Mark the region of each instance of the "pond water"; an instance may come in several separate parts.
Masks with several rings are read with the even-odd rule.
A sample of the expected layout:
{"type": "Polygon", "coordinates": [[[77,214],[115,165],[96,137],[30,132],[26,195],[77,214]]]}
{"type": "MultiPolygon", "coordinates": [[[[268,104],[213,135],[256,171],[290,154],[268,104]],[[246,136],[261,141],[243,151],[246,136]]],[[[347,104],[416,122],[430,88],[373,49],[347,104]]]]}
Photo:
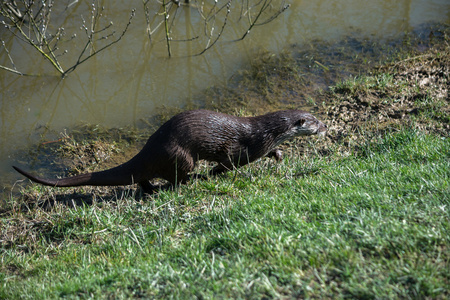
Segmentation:
{"type": "MultiPolygon", "coordinates": [[[[129,20],[132,8],[136,8],[136,12],[126,33],[120,41],[80,65],[63,79],[53,67],[32,47],[12,36],[6,28],[0,28],[0,37],[6,45],[0,51],[0,65],[12,68],[11,58],[19,71],[40,76],[20,76],[0,69],[0,160],[1,188],[22,177],[14,172],[11,167],[16,160],[15,153],[32,145],[57,139],[60,132],[82,123],[98,124],[107,127],[138,126],[142,124],[141,119],[151,117],[159,106],[182,107],[195,100],[196,96],[205,88],[226,83],[230,76],[245,65],[257,51],[263,49],[277,53],[292,44],[313,46],[320,41],[334,41],[355,34],[375,39],[388,39],[412,30],[423,23],[432,22],[448,23],[450,19],[450,2],[446,0],[403,0],[391,1],[332,0],[314,1],[291,0],[286,2],[290,7],[267,25],[254,27],[243,41],[237,41],[248,29],[249,14],[255,19],[258,7],[249,13],[239,6],[246,1],[232,3],[228,17],[225,9],[219,11],[216,17],[212,17],[213,5],[202,7],[200,2],[190,0],[191,4],[169,10],[172,40],[170,59],[165,38],[164,24],[160,24],[163,16],[154,12],[163,12],[155,0],[145,8],[142,1],[100,1],[104,8],[98,30],[112,21],[114,25],[99,34],[96,39],[115,31],[115,35],[95,42],[96,49],[120,35],[129,20]],[[202,55],[195,56],[213,42],[225,20],[226,24],[218,42],[202,55]],[[148,28],[153,31],[150,40],[148,28]],[[150,12],[146,20],[146,8],[150,12]],[[207,34],[213,32],[210,41],[207,34]]],[[[53,32],[60,27],[64,27],[65,34],[59,44],[60,52],[68,51],[58,58],[64,68],[68,68],[76,61],[86,42],[83,23],[90,27],[92,6],[90,1],[59,1],[53,8],[49,31],[53,32]]],[[[270,18],[283,4],[278,0],[273,0],[267,11],[262,15],[260,21],[270,18]]],[[[227,2],[218,0],[219,6],[227,2]]],[[[96,5],[96,12],[100,11],[100,6],[96,5]]]]}

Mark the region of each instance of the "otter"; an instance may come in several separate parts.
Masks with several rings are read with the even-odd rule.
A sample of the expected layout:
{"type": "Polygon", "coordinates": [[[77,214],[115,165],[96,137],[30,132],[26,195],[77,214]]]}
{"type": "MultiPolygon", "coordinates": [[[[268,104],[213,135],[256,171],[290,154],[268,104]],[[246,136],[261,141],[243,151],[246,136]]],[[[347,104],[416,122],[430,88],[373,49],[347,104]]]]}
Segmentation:
{"type": "Polygon", "coordinates": [[[174,116],[160,127],[148,140],[141,151],[127,162],[111,169],[59,179],[46,179],[35,176],[15,166],[14,169],[31,180],[40,184],[57,187],[69,187],[86,185],[97,186],[108,186],[127,185],[136,183],[140,184],[145,193],[152,193],[155,187],[148,182],[154,178],[162,178],[174,185],[186,181],[189,173],[193,171],[195,164],[199,159],[218,163],[209,173],[218,174],[233,168],[243,166],[264,156],[275,157],[277,161],[281,159],[281,151],[275,148],[285,141],[298,136],[312,135],[317,134],[322,135],[326,133],[327,129],[326,125],[307,112],[299,110],[284,110],[253,117],[239,117],[217,112],[205,110],[193,110],[183,112],[174,116]]]}

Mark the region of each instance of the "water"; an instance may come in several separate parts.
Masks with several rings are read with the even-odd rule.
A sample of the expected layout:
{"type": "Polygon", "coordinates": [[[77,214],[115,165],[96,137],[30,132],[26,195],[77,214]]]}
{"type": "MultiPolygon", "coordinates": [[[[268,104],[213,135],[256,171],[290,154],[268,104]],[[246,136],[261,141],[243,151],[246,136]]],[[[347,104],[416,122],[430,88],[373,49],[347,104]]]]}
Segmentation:
{"type": "MultiPolygon", "coordinates": [[[[82,123],[99,124],[106,127],[138,126],[161,105],[181,107],[195,100],[196,95],[205,88],[224,83],[260,49],[278,52],[292,44],[313,46],[319,41],[332,41],[357,34],[375,39],[386,39],[399,36],[426,22],[450,22],[450,4],[448,0],[431,0],[375,1],[343,0],[311,1],[293,0],[288,2],[292,6],[268,25],[255,27],[243,41],[233,42],[244,34],[248,25],[245,18],[240,19],[234,6],[220,40],[202,56],[192,56],[203,50],[208,41],[204,34],[204,21],[199,15],[197,2],[191,1],[192,6],[181,6],[176,13],[176,21],[171,32],[173,39],[189,39],[200,35],[198,39],[189,42],[175,41],[171,43],[172,57],[169,59],[162,26],[153,34],[151,43],[147,33],[147,25],[142,1],[104,1],[103,26],[107,25],[112,19],[117,37],[128,22],[132,8],[136,8],[136,14],[127,32],[120,41],[83,64],[63,79],[58,74],[34,49],[12,37],[5,28],[0,29],[0,37],[5,43],[18,69],[25,73],[42,74],[41,76],[19,76],[0,69],[0,172],[3,182],[9,184],[21,177],[12,170],[11,166],[17,159],[14,154],[26,147],[58,138],[58,133],[82,123]]],[[[81,14],[89,25],[91,7],[90,2],[82,1],[59,1],[52,13],[54,28],[64,26],[66,35],[60,47],[69,51],[59,59],[66,69],[75,61],[85,42],[81,14]],[[74,32],[78,36],[71,41],[74,32]]],[[[12,67],[5,49],[0,49],[0,64],[12,67]]],[[[223,10],[215,22],[215,34],[220,30],[225,12],[223,10]]],[[[152,31],[159,24],[160,17],[151,13],[150,18],[152,31]]],[[[270,13],[274,13],[282,1],[274,0],[270,13]]],[[[150,9],[155,9],[157,1],[151,1],[150,9]]]]}

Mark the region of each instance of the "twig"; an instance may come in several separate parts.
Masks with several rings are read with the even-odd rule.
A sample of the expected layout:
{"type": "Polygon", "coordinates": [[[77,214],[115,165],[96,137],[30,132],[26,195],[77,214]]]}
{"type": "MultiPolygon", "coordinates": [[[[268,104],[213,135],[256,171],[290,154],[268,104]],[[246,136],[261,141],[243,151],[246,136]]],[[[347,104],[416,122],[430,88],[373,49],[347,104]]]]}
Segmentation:
{"type": "Polygon", "coordinates": [[[26,75],[16,70],[6,67],[2,65],[0,65],[0,69],[1,69],[14,73],[18,75],[26,75]]]}
{"type": "MultiPolygon", "coordinates": [[[[78,65],[86,61],[93,56],[120,41],[128,29],[135,14],[135,10],[132,11],[126,27],[118,38],[97,50],[94,47],[94,36],[104,32],[112,27],[112,22],[98,31],[97,28],[104,8],[97,8],[95,4],[92,4],[90,30],[86,27],[86,22],[83,18],[83,27],[86,33],[88,39],[85,45],[74,64],[65,71],[58,59],[58,57],[68,52],[66,50],[57,55],[58,43],[64,32],[64,28],[58,28],[54,35],[47,33],[50,23],[53,4],[52,0],[31,1],[21,0],[26,11],[22,13],[22,17],[18,19],[18,14],[16,10],[11,9],[11,3],[7,3],[3,1],[0,7],[0,14],[12,24],[6,24],[5,21],[0,22],[17,38],[28,44],[38,51],[45,59],[49,61],[52,65],[63,77],[76,69],[78,65]],[[37,13],[33,13],[33,5],[37,7],[37,13]],[[84,54],[89,50],[89,56],[84,54]],[[12,27],[16,29],[13,32],[12,27]]],[[[29,75],[18,71],[10,54],[3,41],[3,45],[12,64],[13,68],[9,68],[5,66],[0,66],[0,68],[18,75],[29,75]]],[[[115,34],[115,30],[113,32],[97,39],[96,41],[110,38],[115,34]]]]}
{"type": "Polygon", "coordinates": [[[249,12],[248,17],[250,22],[250,26],[244,34],[239,40],[243,40],[250,32],[251,30],[255,25],[257,21],[262,14],[264,10],[268,7],[267,0],[264,3],[262,8],[261,8],[254,21],[252,22],[250,18],[251,18],[251,14],[249,12]]]}
{"type": "Polygon", "coordinates": [[[166,41],[168,50],[168,54],[170,58],[171,56],[170,38],[169,33],[169,28],[168,24],[169,16],[167,9],[167,5],[170,5],[165,2],[167,0],[163,0],[163,4],[164,14],[164,23],[165,27],[166,41]]]}
{"type": "Polygon", "coordinates": [[[151,32],[152,34],[150,23],[149,12],[147,4],[149,1],[150,0],[144,1],[146,0],[143,0],[144,12],[145,17],[147,25],[147,31],[150,42],[152,41],[151,32]]]}
{"type": "MultiPolygon", "coordinates": [[[[269,23],[275,19],[282,13],[291,6],[289,4],[284,6],[284,1],[279,11],[266,20],[261,22],[262,23],[257,23],[258,19],[260,18],[262,14],[270,5],[272,1],[273,0],[264,0],[264,2],[258,13],[253,21],[251,19],[251,15],[252,14],[248,13],[248,17],[250,25],[246,32],[244,34],[240,39],[236,40],[237,41],[243,40],[250,32],[253,28],[253,27],[258,26],[264,25],[269,23]]],[[[263,0],[262,0],[257,4],[252,7],[255,7],[260,4],[263,0]]],[[[252,9],[248,8],[247,12],[248,12],[252,9]]]]}
{"type": "MultiPolygon", "coordinates": [[[[95,51],[84,59],[81,59],[82,54],[79,57],[76,64],[71,67],[66,71],[64,72],[63,76],[65,76],[69,73],[73,71],[77,68],[77,66],[96,55],[97,54],[102,51],[108,48],[116,43],[120,41],[127,31],[131,23],[132,18],[135,16],[135,9],[133,9],[130,16],[129,20],[125,28],[119,37],[115,40],[99,49],[99,50],[95,51]]],[[[89,45],[92,42],[88,41],[85,46],[82,53],[84,54],[85,50],[89,45]]]]}
{"type": "MultiPolygon", "coordinates": [[[[209,49],[214,46],[214,45],[219,39],[224,30],[225,27],[227,23],[229,13],[230,13],[231,0],[229,0],[229,1],[226,6],[227,6],[227,10],[223,25],[222,25],[221,29],[216,38],[211,45],[210,43],[209,45],[209,39],[207,46],[199,53],[194,56],[198,56],[201,55],[204,53],[209,49]]],[[[213,31],[213,28],[212,29],[213,31]]]]}
{"type": "Polygon", "coordinates": [[[11,63],[14,69],[13,71],[15,71],[19,73],[20,74],[22,73],[18,72],[13,60],[6,46],[4,41],[2,39],[2,44],[4,48],[11,63]]]}

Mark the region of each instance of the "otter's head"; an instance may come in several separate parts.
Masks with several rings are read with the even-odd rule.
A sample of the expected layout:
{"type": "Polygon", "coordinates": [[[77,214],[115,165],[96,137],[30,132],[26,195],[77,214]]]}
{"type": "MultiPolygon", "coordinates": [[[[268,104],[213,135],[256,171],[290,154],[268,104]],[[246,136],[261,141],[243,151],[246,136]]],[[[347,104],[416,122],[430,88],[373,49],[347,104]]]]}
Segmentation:
{"type": "Polygon", "coordinates": [[[322,136],[326,134],[327,130],[327,126],[312,115],[308,113],[303,112],[298,114],[297,119],[293,124],[291,130],[294,131],[294,136],[308,135],[312,135],[316,134],[322,136]]]}
{"type": "Polygon", "coordinates": [[[324,136],[327,131],[327,126],[322,122],[309,113],[303,111],[295,110],[285,111],[281,112],[280,118],[284,121],[286,126],[285,130],[278,138],[276,142],[277,145],[285,141],[293,138],[299,136],[315,135],[324,136]]]}

